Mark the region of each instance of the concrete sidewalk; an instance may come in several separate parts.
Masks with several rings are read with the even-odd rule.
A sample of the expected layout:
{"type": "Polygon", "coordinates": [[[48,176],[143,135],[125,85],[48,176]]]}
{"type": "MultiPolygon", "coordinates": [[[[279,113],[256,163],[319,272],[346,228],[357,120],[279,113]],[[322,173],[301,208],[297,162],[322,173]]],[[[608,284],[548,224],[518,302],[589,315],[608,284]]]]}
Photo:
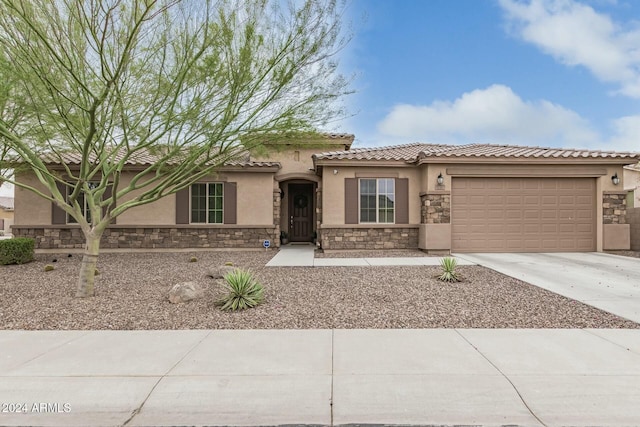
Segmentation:
{"type": "MultiPolygon", "coordinates": [[[[315,246],[294,245],[296,246],[281,246],[279,252],[265,265],[269,267],[289,267],[294,266],[317,267],[358,266],[429,266],[440,265],[441,257],[390,257],[368,258],[314,258],[315,246]]],[[[475,263],[461,258],[457,258],[458,265],[475,265],[475,263]]]]}
{"type": "Polygon", "coordinates": [[[597,425],[602,426],[640,425],[640,330],[434,330],[238,330],[140,331],[0,331],[0,421],[0,425],[94,426],[131,425],[271,425],[294,424],[335,425],[353,424],[575,426],[597,425]]]}

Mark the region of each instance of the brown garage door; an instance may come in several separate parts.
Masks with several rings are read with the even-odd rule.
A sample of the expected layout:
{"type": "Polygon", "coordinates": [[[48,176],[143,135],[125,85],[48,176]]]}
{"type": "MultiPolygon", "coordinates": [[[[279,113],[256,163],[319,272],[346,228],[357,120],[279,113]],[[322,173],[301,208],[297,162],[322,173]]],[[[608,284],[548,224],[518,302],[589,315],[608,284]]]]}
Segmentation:
{"type": "Polygon", "coordinates": [[[453,178],[451,199],[452,251],[463,252],[535,252],[594,251],[596,247],[596,224],[595,179],[591,178],[453,178]]]}

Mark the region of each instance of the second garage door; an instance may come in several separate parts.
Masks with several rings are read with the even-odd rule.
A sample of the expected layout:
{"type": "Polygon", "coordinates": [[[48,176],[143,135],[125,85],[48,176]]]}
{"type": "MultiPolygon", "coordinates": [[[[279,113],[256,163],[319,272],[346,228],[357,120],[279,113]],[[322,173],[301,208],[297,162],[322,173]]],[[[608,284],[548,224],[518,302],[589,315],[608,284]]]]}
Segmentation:
{"type": "Polygon", "coordinates": [[[452,252],[549,252],[594,251],[596,247],[595,178],[453,178],[451,198],[452,252]]]}

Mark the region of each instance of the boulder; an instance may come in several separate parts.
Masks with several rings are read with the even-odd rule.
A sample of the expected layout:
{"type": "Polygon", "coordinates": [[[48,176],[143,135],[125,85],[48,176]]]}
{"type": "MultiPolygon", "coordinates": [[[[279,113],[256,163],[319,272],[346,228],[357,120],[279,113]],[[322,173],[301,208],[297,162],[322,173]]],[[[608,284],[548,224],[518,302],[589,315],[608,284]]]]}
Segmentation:
{"type": "Polygon", "coordinates": [[[237,267],[233,266],[223,265],[222,266],[218,266],[210,267],[207,271],[206,276],[215,279],[221,279],[227,274],[235,270],[237,267]]]}
{"type": "Polygon", "coordinates": [[[175,304],[187,302],[195,299],[202,298],[205,294],[205,290],[198,285],[194,282],[183,282],[172,286],[168,293],[168,298],[170,302],[175,304]]]}

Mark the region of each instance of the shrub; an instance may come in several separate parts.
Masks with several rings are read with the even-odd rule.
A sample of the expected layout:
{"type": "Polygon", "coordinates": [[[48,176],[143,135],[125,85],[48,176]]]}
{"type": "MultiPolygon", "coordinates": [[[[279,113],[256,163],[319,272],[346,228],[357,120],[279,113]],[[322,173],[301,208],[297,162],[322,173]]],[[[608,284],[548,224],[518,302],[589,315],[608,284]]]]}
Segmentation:
{"type": "Polygon", "coordinates": [[[100,271],[96,268],[95,267],[94,274],[95,276],[100,275],[100,271]]]}
{"type": "Polygon", "coordinates": [[[198,261],[196,257],[191,257],[189,261],[189,262],[194,263],[198,261]]]}
{"type": "Polygon", "coordinates": [[[4,240],[0,240],[0,265],[17,264],[22,264],[33,261],[34,257],[34,248],[35,242],[33,239],[20,237],[4,240]]]}
{"type": "Polygon", "coordinates": [[[45,265],[44,270],[46,272],[52,271],[56,268],[52,265],[50,264],[46,264],[48,265],[45,265]]]}
{"type": "Polygon", "coordinates": [[[456,258],[446,257],[442,259],[440,264],[442,268],[442,273],[439,277],[440,281],[451,282],[459,282],[460,280],[455,271],[457,264],[456,258]]]}
{"type": "Polygon", "coordinates": [[[229,310],[234,311],[254,307],[261,303],[263,299],[263,294],[264,290],[262,285],[254,278],[251,272],[241,269],[236,269],[224,276],[224,286],[228,293],[216,303],[221,306],[221,310],[229,310]]]}

